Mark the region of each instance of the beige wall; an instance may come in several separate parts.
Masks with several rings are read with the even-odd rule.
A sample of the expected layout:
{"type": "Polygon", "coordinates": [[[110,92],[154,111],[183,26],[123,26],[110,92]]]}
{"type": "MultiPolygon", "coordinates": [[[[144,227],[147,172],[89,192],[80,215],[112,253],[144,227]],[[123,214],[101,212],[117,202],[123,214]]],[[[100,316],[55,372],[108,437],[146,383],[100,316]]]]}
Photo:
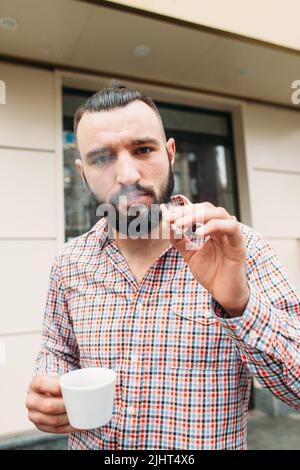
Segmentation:
{"type": "Polygon", "coordinates": [[[203,0],[111,0],[116,3],[123,4],[195,23],[264,41],[290,48],[300,50],[299,22],[300,8],[300,4],[298,0],[253,0],[247,2],[239,0],[211,0],[209,1],[203,0]]]}
{"type": "Polygon", "coordinates": [[[243,112],[246,155],[250,193],[250,201],[252,216],[252,225],[266,237],[280,257],[280,258],[300,294],[300,219],[299,215],[300,199],[300,113],[257,105],[245,105],[243,112]]]}
{"type": "Polygon", "coordinates": [[[41,317],[43,312],[48,284],[49,270],[62,239],[61,193],[62,189],[60,154],[56,147],[57,132],[56,128],[59,99],[56,95],[57,89],[55,75],[51,72],[28,67],[23,67],[0,62],[0,79],[6,83],[6,105],[0,105],[0,207],[1,214],[0,235],[0,254],[1,264],[0,277],[1,293],[0,338],[2,354],[0,358],[1,387],[0,392],[0,435],[9,434],[33,429],[32,425],[28,422],[24,405],[27,387],[32,375],[34,360],[40,346],[41,317]]]}
{"type": "MultiPolygon", "coordinates": [[[[63,186],[61,85],[63,78],[70,85],[82,86],[87,77],[72,74],[54,73],[33,68],[0,63],[0,78],[6,82],[7,94],[7,104],[0,107],[0,157],[1,166],[0,181],[2,222],[0,226],[1,288],[0,341],[0,368],[2,384],[0,391],[0,436],[35,429],[27,420],[24,404],[27,387],[32,375],[33,363],[40,346],[40,329],[51,264],[56,253],[60,251],[63,241],[64,230],[63,217],[63,186]]],[[[271,242],[300,291],[300,270],[299,249],[300,227],[297,212],[300,195],[300,162],[298,157],[300,145],[300,114],[295,112],[278,110],[272,107],[253,105],[174,90],[153,88],[149,85],[143,89],[156,99],[233,111],[236,153],[240,194],[242,205],[242,220],[262,232],[271,242]]],[[[89,89],[105,84],[89,75],[87,85],[89,89]]]]}

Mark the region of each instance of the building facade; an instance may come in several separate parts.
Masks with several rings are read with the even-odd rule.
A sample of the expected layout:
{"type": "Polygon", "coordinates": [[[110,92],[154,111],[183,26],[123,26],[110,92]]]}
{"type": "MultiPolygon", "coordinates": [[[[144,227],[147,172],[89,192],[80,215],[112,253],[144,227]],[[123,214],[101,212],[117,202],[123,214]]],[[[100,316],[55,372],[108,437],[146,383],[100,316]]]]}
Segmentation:
{"type": "MultiPolygon", "coordinates": [[[[26,391],[32,376],[33,364],[40,347],[41,322],[46,298],[50,268],[55,255],[60,252],[64,242],[87,229],[92,222],[86,215],[91,209],[74,174],[72,164],[75,151],[70,121],[74,107],[90,93],[109,84],[110,78],[122,78],[130,85],[149,95],[158,103],[169,131],[178,139],[178,150],[175,171],[177,189],[191,198],[212,199],[237,214],[240,220],[262,233],[278,253],[296,288],[300,291],[300,219],[297,215],[300,201],[300,108],[286,103],[281,97],[277,102],[259,97],[230,93],[216,88],[205,91],[203,87],[192,86],[183,75],[177,82],[163,81],[161,77],[147,79],[135,71],[125,77],[121,65],[113,71],[86,69],[79,64],[73,66],[43,61],[33,57],[19,56],[3,54],[0,47],[0,78],[6,85],[6,104],[0,104],[0,165],[1,217],[0,231],[1,277],[0,365],[2,381],[0,396],[0,437],[33,430],[33,426],[28,420],[25,405],[26,391]],[[201,182],[201,171],[215,188],[211,194],[200,190],[208,187],[205,180],[201,182]],[[188,130],[184,124],[188,119],[188,130]]],[[[274,51],[280,60],[283,51],[274,51]]]]}

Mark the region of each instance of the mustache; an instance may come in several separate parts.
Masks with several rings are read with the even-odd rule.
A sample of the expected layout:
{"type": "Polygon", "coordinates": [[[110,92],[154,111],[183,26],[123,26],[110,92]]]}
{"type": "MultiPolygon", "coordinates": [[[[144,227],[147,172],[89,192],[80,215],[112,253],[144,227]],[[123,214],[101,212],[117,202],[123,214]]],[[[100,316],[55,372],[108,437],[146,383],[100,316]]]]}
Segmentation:
{"type": "Polygon", "coordinates": [[[133,184],[135,185],[129,185],[125,187],[122,188],[118,193],[113,195],[110,199],[110,203],[114,205],[118,203],[118,201],[121,196],[125,196],[130,193],[135,192],[139,192],[144,193],[150,196],[154,197],[155,195],[154,191],[148,188],[145,188],[138,184],[133,184]]]}

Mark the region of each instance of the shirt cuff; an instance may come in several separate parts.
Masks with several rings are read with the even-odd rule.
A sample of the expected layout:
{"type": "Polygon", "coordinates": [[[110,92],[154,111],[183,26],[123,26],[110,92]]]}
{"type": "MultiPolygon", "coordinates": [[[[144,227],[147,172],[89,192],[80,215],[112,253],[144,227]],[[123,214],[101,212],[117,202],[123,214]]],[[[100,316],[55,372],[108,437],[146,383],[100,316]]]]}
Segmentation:
{"type": "Polygon", "coordinates": [[[276,340],[276,335],[278,327],[278,320],[271,302],[262,295],[254,288],[250,286],[250,294],[248,302],[244,311],[240,317],[230,317],[221,305],[212,297],[212,307],[214,315],[226,330],[230,337],[236,342],[251,349],[255,348],[265,352],[271,353],[274,349],[276,340]]]}
{"type": "Polygon", "coordinates": [[[35,363],[33,376],[37,376],[43,374],[51,376],[63,375],[66,373],[76,369],[76,366],[61,358],[56,356],[54,353],[47,352],[43,350],[38,353],[35,363]]]}

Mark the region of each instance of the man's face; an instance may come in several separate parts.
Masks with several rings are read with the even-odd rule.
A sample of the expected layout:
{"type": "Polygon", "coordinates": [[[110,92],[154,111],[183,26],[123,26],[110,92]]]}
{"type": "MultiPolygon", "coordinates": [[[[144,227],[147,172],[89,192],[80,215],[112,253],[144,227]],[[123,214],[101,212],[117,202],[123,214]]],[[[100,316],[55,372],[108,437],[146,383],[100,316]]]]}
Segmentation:
{"type": "Polygon", "coordinates": [[[118,231],[128,234],[129,225],[137,216],[142,217],[147,224],[140,224],[140,234],[144,233],[142,227],[147,227],[145,232],[149,233],[161,220],[161,213],[159,209],[159,203],[169,203],[174,187],[174,177],[172,167],[174,162],[175,148],[174,139],[169,139],[166,144],[161,123],[154,111],[147,105],[140,101],[135,101],[122,108],[118,108],[108,111],[90,113],[85,111],[80,121],[77,130],[77,141],[82,160],[76,160],[76,166],[82,178],[99,204],[110,204],[115,210],[116,218],[109,218],[109,223],[118,231]],[[139,205],[143,210],[137,211],[139,205]]]}

